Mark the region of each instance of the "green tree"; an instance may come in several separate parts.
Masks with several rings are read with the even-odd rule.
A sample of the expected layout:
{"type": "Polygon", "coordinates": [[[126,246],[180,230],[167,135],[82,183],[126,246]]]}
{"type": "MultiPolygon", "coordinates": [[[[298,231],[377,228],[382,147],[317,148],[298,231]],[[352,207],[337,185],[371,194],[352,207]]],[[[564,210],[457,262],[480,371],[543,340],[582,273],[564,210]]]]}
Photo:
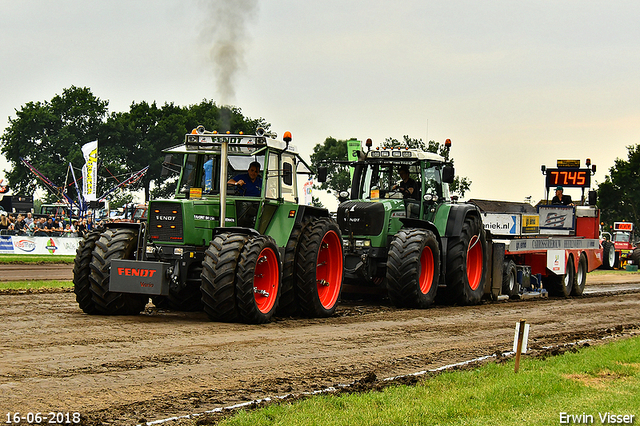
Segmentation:
{"type": "MultiPolygon", "coordinates": [[[[173,195],[172,179],[161,178],[162,165],[164,158],[163,149],[182,143],[185,134],[201,124],[210,130],[252,133],[260,126],[268,130],[270,126],[264,118],[252,119],[244,117],[240,108],[229,106],[219,107],[209,99],[188,107],[177,106],[172,103],[166,103],[161,107],[145,101],[131,104],[128,112],[116,112],[108,115],[108,102],[95,97],[88,88],[78,88],[73,86],[49,101],[29,102],[16,112],[16,118],[9,118],[9,125],[0,139],[0,149],[12,166],[7,176],[15,193],[30,194],[38,188],[47,188],[21,162],[22,157],[56,184],[58,194],[47,196],[48,200],[59,199],[62,191],[66,191],[74,200],[77,196],[74,185],[64,187],[69,162],[75,167],[77,179],[81,177],[80,170],[84,163],[81,147],[86,143],[98,139],[99,145],[98,195],[102,195],[128,178],[131,174],[149,166],[148,173],[134,185],[130,185],[112,193],[109,198],[116,205],[129,201],[131,189],[144,188],[146,201],[150,198],[149,188],[152,181],[155,185],[157,198],[173,195]]],[[[180,163],[179,157],[175,162],[180,163]]]]}
{"type": "MultiPolygon", "coordinates": [[[[12,167],[6,175],[15,193],[31,194],[38,188],[48,188],[26,167],[22,165],[21,157],[29,162],[45,176],[56,184],[60,193],[64,190],[64,185],[69,163],[82,166],[85,162],[81,150],[82,145],[98,138],[103,121],[107,113],[108,102],[95,97],[89,89],[72,86],[48,101],[29,102],[16,111],[16,118],[9,118],[9,125],[0,138],[0,150],[12,167]]],[[[75,199],[75,188],[71,186],[66,189],[70,196],[75,199]]],[[[59,199],[59,195],[48,198],[59,199]]]]}
{"type": "Polygon", "coordinates": [[[338,140],[332,137],[327,137],[323,144],[317,144],[314,148],[314,153],[310,156],[311,162],[316,168],[321,164],[327,167],[327,181],[320,184],[318,188],[324,190],[332,190],[338,193],[345,191],[351,186],[350,178],[349,165],[344,163],[339,163],[335,160],[343,161],[347,161],[347,140],[338,140]]]}
{"type": "Polygon", "coordinates": [[[600,183],[598,187],[598,206],[601,211],[601,220],[606,224],[608,229],[616,221],[632,221],[636,226],[640,226],[640,145],[627,146],[628,154],[628,160],[616,159],[613,166],[609,169],[609,174],[605,176],[604,182],[600,183]]]}

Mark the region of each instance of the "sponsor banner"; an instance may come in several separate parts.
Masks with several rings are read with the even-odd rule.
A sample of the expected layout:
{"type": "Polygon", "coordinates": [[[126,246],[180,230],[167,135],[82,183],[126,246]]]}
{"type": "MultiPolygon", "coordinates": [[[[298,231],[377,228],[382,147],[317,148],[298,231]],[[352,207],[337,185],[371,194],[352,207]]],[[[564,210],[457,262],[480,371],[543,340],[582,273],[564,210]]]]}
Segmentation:
{"type": "Polygon", "coordinates": [[[521,226],[521,214],[484,213],[482,219],[485,230],[489,230],[494,235],[509,235],[513,236],[521,234],[520,230],[521,226]]]}
{"type": "Polygon", "coordinates": [[[85,160],[85,164],[82,169],[83,179],[83,196],[86,201],[93,201],[97,200],[96,192],[97,186],[97,172],[98,140],[83,145],[81,149],[85,160]]]}
{"type": "Polygon", "coordinates": [[[312,192],[313,180],[309,179],[303,184],[304,200],[304,204],[308,205],[312,205],[312,192]]]}
{"type": "Polygon", "coordinates": [[[548,206],[542,205],[538,207],[538,211],[540,223],[540,229],[555,230],[573,230],[574,228],[575,216],[574,207],[570,206],[562,207],[564,206],[548,206]]]}
{"type": "Polygon", "coordinates": [[[566,250],[573,249],[578,250],[595,249],[599,249],[599,241],[595,239],[564,238],[560,237],[559,238],[537,239],[537,238],[514,240],[505,241],[506,245],[506,250],[510,252],[527,251],[556,250],[566,250]]]}
{"type": "Polygon", "coordinates": [[[8,245],[6,241],[6,235],[0,241],[0,253],[22,254],[71,255],[75,255],[78,244],[82,238],[78,237],[43,237],[21,236],[10,236],[11,247],[10,251],[6,250],[8,245]]]}
{"type": "Polygon", "coordinates": [[[11,236],[0,236],[0,254],[12,254],[14,253],[13,249],[13,245],[12,241],[11,236]]]}

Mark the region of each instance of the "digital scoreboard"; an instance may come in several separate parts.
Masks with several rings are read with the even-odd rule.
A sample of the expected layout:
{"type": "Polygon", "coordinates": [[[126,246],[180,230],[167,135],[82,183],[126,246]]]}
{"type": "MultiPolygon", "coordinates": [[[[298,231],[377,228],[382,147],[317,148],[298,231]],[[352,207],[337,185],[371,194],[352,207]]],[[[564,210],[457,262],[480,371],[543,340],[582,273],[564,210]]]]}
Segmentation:
{"type": "Polygon", "coordinates": [[[590,188],[591,169],[567,168],[557,168],[555,169],[546,169],[546,188],[558,186],[569,187],[590,188]]]}

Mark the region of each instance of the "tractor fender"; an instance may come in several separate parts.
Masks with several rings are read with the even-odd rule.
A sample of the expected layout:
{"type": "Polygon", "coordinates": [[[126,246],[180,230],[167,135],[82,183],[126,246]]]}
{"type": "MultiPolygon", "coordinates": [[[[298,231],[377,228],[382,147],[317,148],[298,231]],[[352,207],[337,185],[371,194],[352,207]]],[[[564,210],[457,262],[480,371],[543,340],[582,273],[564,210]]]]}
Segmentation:
{"type": "Polygon", "coordinates": [[[432,222],[420,219],[412,218],[401,218],[400,221],[406,229],[410,227],[415,228],[426,229],[432,231],[436,237],[439,245],[442,247],[442,243],[440,234],[436,226],[432,222]]]}
{"type": "Polygon", "coordinates": [[[480,211],[477,206],[470,204],[452,204],[447,222],[445,234],[447,238],[460,236],[464,221],[467,216],[475,216],[481,219],[480,211]]]}
{"type": "Polygon", "coordinates": [[[298,209],[298,213],[296,216],[296,223],[302,222],[304,218],[309,216],[318,217],[330,217],[329,211],[325,208],[318,207],[306,205],[300,205],[298,209]]]}

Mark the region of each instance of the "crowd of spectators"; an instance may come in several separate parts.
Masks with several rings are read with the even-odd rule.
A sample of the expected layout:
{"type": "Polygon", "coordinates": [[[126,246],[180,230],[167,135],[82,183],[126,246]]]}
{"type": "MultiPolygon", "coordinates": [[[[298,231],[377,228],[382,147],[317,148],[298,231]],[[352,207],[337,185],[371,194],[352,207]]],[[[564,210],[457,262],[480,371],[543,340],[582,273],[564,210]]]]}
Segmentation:
{"type": "Polygon", "coordinates": [[[82,237],[93,228],[94,224],[91,217],[82,219],[68,218],[53,215],[34,217],[32,213],[7,213],[3,211],[0,214],[0,235],[34,236],[57,237],[82,237]]]}

